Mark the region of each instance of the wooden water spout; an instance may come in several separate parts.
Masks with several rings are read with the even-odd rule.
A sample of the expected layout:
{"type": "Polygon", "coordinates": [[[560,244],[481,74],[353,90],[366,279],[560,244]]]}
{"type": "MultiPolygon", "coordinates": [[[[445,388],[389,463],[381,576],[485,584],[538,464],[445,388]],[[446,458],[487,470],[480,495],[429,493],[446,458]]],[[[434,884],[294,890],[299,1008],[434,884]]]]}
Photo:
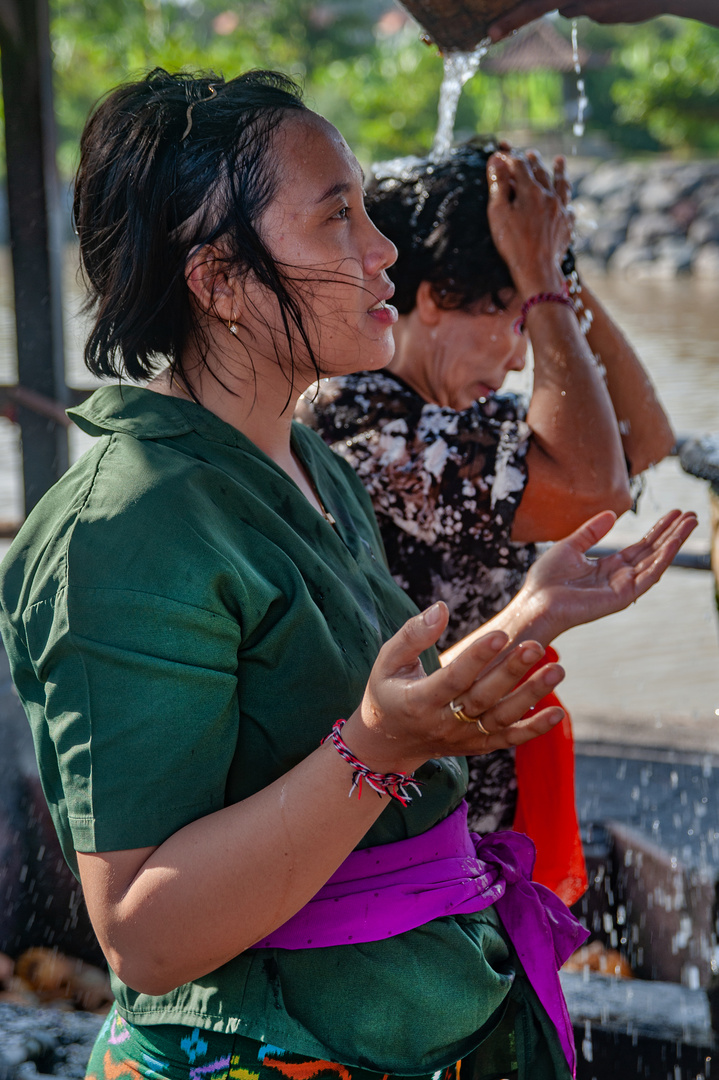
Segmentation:
{"type": "Polygon", "coordinates": [[[517,0],[401,0],[402,4],[419,23],[442,52],[459,51],[471,52],[486,36],[487,28],[492,21],[516,6],[517,0]]]}

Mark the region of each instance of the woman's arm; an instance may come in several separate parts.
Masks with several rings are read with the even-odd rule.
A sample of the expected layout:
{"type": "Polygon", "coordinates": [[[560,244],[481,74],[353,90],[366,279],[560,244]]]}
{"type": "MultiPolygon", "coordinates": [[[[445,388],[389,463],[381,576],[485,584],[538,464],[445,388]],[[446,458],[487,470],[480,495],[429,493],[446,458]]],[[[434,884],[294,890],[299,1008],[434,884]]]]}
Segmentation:
{"type": "MultiPolygon", "coordinates": [[[[362,798],[348,798],[353,770],[327,742],[282,777],[253,796],[189,823],[157,847],[98,853],[77,853],[80,875],[90,917],[108,962],[124,982],[142,993],[161,994],[216,969],[284,923],[316,893],[365,834],[388,803],[368,788],[362,798]]],[[[426,677],[419,661],[420,653],[435,643],[447,623],[447,608],[440,603],[410,621],[381,649],[362,703],[348,720],[342,736],[357,756],[376,771],[412,771],[431,757],[466,752],[478,753],[520,742],[546,731],[561,719],[561,710],[544,710],[531,725],[510,726],[563,677],[556,664],[541,678],[512,689],[543,652],[539,644],[525,643],[484,676],[483,669],[507,643],[505,634],[482,635],[453,664],[426,677]],[[495,733],[490,739],[455,719],[447,703],[460,694],[472,714],[482,715],[495,733]]]]}
{"type": "MultiPolygon", "coordinates": [[[[698,20],[719,28],[719,10],[715,0],[574,0],[559,7],[561,14],[568,18],[586,16],[600,23],[626,23],[639,22],[667,14],[698,20]]],[[[556,0],[525,0],[489,25],[488,34],[493,42],[499,41],[514,31],[544,14],[557,8],[556,0]]]]}
{"type": "Polygon", "coordinates": [[[605,536],[616,520],[610,511],[597,515],[564,540],[555,544],[533,564],[520,591],[502,612],[444,652],[440,658],[443,664],[453,662],[466,646],[474,643],[482,634],[500,629],[506,634],[510,646],[529,638],[545,646],[566,630],[627,607],[657,582],[687,537],[698,524],[695,513],[683,514],[675,510],[666,515],[637,543],[602,559],[587,558],[585,553],[605,536]]]}
{"type": "MultiPolygon", "coordinates": [[[[326,743],[273,784],[241,802],[190,823],[157,847],[77,855],[89,914],[109,964],[130,987],[147,994],[161,994],[218,968],[286,921],[318,891],[382,812],[388,801],[368,791],[362,799],[347,797],[353,770],[326,743]]],[[[557,632],[627,606],[656,581],[697,522],[693,515],[672,513],[638,544],[598,562],[586,559],[583,553],[612,526],[613,514],[602,514],[537,561],[519,595],[496,619],[444,655],[442,668],[426,677],[418,657],[439,638],[447,623],[447,609],[441,602],[410,621],[380,650],[360,706],[349,719],[342,735],[358,758],[377,771],[411,772],[428,759],[457,754],[478,754],[520,743],[545,732],[562,719],[561,709],[544,709],[525,719],[525,713],[561,679],[562,669],[550,663],[513,690],[557,632]],[[466,714],[480,718],[489,735],[456,720],[448,703],[459,700],[466,714]]]]}
{"type": "MultiPolygon", "coordinates": [[[[609,392],[572,308],[551,301],[533,306],[525,319],[534,352],[534,387],[526,419],[533,435],[527,454],[528,481],[517,511],[511,535],[514,541],[556,540],[565,536],[593,514],[609,508],[619,515],[630,507],[631,501],[623,449],[609,392]]],[[[559,158],[553,179],[537,156],[531,153],[524,157],[499,152],[489,162],[490,193],[488,215],[493,241],[506,263],[522,302],[540,293],[562,294],[566,285],[560,262],[570,241],[571,221],[565,205],[568,194],[563,161],[559,158]]]]}
{"type": "Polygon", "coordinates": [[[631,477],[636,475],[670,454],[675,442],[675,437],[668,419],[658,399],[651,381],[634,350],[593,291],[582,281],[581,303],[593,316],[587,335],[588,344],[604,367],[607,386],[616,417],[624,451],[631,477]]]}

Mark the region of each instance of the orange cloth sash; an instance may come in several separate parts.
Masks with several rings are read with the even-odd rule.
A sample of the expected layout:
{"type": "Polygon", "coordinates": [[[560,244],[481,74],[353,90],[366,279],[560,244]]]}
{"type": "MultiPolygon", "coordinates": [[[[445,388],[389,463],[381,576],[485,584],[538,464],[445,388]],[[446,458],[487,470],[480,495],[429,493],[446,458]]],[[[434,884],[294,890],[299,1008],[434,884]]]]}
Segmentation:
{"type": "MultiPolygon", "coordinates": [[[[570,716],[566,711],[563,721],[546,734],[516,748],[515,763],[518,788],[518,799],[513,829],[525,833],[534,841],[537,851],[533,880],[547,886],[568,905],[574,903],[588,888],[586,868],[579,830],[575,799],[574,746],[570,716]]],[[[546,664],[559,660],[556,651],[549,647],[540,661],[532,668],[527,677],[546,664]]],[[[550,693],[537,703],[535,710],[550,706],[562,706],[556,694],[550,693]]]]}

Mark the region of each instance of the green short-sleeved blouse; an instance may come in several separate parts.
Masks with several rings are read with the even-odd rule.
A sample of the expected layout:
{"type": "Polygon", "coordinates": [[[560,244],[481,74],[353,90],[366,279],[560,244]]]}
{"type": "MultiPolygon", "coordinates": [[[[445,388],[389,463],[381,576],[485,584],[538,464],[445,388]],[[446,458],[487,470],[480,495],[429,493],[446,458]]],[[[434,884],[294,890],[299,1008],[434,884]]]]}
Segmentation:
{"type": "MultiPolygon", "coordinates": [[[[310,431],[293,424],[293,447],[311,475],[336,528],[316,513],[290,478],[241,433],[193,402],[168,398],[137,387],[104,387],[71,415],[99,441],[40,502],[17,537],[0,571],[0,622],[15,682],[31,723],[43,787],[69,864],[77,871],[75,853],[158,845],[186,823],[257,792],[313,751],[336,719],[355,710],[379,647],[416,609],[388,574],[369,499],[352,471],[310,431]]],[[[160,998],[136,993],[113,978],[120,1012],[135,1023],[183,1023],[246,1035],[290,1050],[388,1072],[421,1073],[450,1064],[495,1028],[512,988],[514,965],[492,909],[473,916],[441,919],[385,942],[312,950],[255,950],[240,955],[217,971],[160,998]]],[[[453,758],[422,767],[423,796],[406,809],[393,800],[363,840],[363,845],[391,842],[426,830],[455,808],[465,792],[466,768],[453,758]]],[[[428,670],[438,664],[434,651],[423,658],[428,670]]]]}

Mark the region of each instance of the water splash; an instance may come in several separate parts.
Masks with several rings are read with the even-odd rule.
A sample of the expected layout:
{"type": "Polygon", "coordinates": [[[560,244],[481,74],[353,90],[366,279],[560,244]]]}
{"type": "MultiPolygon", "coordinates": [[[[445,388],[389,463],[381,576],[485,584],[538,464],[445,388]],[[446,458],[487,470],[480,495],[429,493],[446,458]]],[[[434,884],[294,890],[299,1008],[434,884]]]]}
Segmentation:
{"type": "Polygon", "coordinates": [[[448,156],[452,143],[457,107],[463,86],[478,70],[482,59],[486,54],[491,43],[489,38],[485,38],[471,51],[450,51],[443,56],[444,71],[442,84],[440,90],[438,110],[438,124],[430,156],[431,160],[438,161],[448,156]]]}
{"type": "MultiPolygon", "coordinates": [[[[573,134],[578,138],[583,137],[585,130],[584,114],[589,103],[585,90],[585,82],[582,76],[582,69],[579,56],[577,19],[572,21],[571,33],[572,53],[574,71],[577,76],[577,111],[576,118],[573,124],[573,134]]],[[[577,150],[576,143],[572,148],[572,154],[576,156],[577,150]]]]}

